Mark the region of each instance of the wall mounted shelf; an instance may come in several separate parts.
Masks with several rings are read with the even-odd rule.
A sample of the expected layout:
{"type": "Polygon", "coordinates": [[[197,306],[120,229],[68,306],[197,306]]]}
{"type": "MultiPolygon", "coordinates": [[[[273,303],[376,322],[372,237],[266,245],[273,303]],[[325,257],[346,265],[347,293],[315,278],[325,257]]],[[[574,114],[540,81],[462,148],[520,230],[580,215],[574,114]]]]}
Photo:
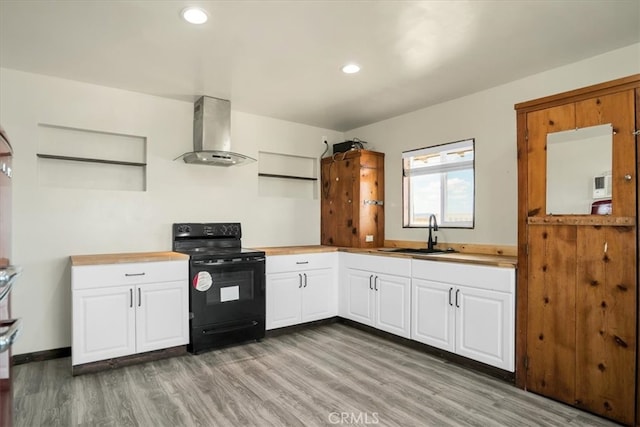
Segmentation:
{"type": "Polygon", "coordinates": [[[38,151],[36,155],[38,163],[38,178],[41,186],[49,187],[101,190],[146,191],[146,137],[121,133],[64,126],[45,123],[38,123],[38,151]]]}
{"type": "Polygon", "coordinates": [[[278,197],[302,199],[316,199],[318,196],[318,187],[316,183],[318,180],[318,160],[313,157],[302,156],[282,153],[266,152],[260,151],[258,160],[259,194],[264,197],[278,197]]]}
{"type": "Polygon", "coordinates": [[[289,175],[275,174],[263,173],[259,173],[258,176],[262,177],[279,178],[288,179],[299,180],[312,181],[316,181],[319,179],[317,178],[311,177],[297,176],[289,175]]]}
{"type": "Polygon", "coordinates": [[[146,163],[132,162],[102,159],[89,158],[54,155],[48,154],[38,153],[35,155],[39,158],[59,160],[75,161],[82,162],[98,163],[107,164],[119,165],[132,166],[136,166],[141,167],[146,166],[146,163]]]}

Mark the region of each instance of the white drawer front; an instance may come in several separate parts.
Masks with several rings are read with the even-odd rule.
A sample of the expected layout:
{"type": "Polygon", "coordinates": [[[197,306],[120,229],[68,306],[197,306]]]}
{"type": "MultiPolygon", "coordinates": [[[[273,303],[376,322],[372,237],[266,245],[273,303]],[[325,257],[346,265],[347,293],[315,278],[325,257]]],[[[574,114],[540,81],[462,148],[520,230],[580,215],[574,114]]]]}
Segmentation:
{"type": "Polygon", "coordinates": [[[512,293],[515,292],[515,269],[511,268],[485,266],[437,261],[417,260],[412,260],[412,267],[413,277],[433,281],[482,289],[512,293]]]}
{"type": "Polygon", "coordinates": [[[337,252],[329,252],[327,253],[297,254],[293,255],[275,255],[266,257],[266,274],[274,273],[309,270],[313,269],[332,268],[337,265],[337,252]]]}
{"type": "Polygon", "coordinates": [[[387,256],[383,255],[370,255],[347,253],[341,253],[341,265],[347,268],[356,269],[384,274],[407,277],[411,277],[411,259],[407,258],[387,256]]]}
{"type": "Polygon", "coordinates": [[[188,280],[188,260],[181,260],[177,261],[169,261],[134,263],[110,264],[82,266],[72,266],[72,286],[74,290],[96,288],[108,286],[136,285],[138,284],[188,280]]]}

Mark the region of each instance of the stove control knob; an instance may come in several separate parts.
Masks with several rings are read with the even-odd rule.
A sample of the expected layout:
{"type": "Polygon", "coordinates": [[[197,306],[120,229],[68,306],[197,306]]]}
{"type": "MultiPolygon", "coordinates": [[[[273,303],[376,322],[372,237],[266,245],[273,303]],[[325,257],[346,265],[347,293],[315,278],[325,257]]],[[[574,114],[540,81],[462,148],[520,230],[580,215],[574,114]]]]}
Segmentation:
{"type": "Polygon", "coordinates": [[[239,226],[237,225],[233,225],[231,228],[231,234],[234,236],[238,236],[239,234],[239,226]]]}
{"type": "Polygon", "coordinates": [[[179,225],[178,228],[178,232],[181,233],[187,233],[191,232],[191,227],[187,225],[179,225]]]}

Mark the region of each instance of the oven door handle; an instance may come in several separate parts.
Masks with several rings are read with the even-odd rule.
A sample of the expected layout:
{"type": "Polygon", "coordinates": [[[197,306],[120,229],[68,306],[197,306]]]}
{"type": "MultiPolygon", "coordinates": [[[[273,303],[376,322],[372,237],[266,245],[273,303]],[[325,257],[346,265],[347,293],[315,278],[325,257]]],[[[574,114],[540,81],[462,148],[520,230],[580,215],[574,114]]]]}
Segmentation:
{"type": "Polygon", "coordinates": [[[252,321],[248,324],[238,325],[220,329],[204,330],[202,332],[203,335],[210,335],[230,332],[238,330],[252,328],[258,325],[258,321],[252,321]]]}
{"type": "Polygon", "coordinates": [[[21,323],[20,319],[8,319],[10,320],[0,321],[0,328],[7,327],[9,328],[6,331],[0,334],[0,353],[8,350],[15,340],[20,333],[20,329],[21,323]]]}
{"type": "Polygon", "coordinates": [[[0,269],[0,300],[1,302],[4,298],[10,291],[15,281],[22,271],[19,267],[11,265],[0,269]]]}
{"type": "Polygon", "coordinates": [[[235,260],[227,260],[220,262],[194,262],[194,266],[222,266],[235,265],[250,264],[254,264],[258,262],[264,262],[265,258],[254,258],[256,259],[243,260],[239,259],[235,260]]]}

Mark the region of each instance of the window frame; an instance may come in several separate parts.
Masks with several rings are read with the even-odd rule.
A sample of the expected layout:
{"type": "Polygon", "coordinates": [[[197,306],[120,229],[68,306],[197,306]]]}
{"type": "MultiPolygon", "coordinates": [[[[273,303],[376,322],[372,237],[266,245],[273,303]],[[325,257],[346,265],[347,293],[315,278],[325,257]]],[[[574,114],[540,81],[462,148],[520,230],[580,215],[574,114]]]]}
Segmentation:
{"type": "MultiPolygon", "coordinates": [[[[425,147],[404,151],[402,153],[401,165],[402,177],[402,227],[411,229],[428,228],[428,225],[421,225],[411,224],[411,207],[412,199],[410,193],[410,186],[408,183],[411,177],[406,172],[405,165],[405,161],[411,157],[410,153],[414,153],[423,152],[424,154],[431,153],[441,153],[446,150],[446,146],[457,145],[463,146],[464,143],[470,143],[473,153],[473,159],[470,161],[473,178],[472,201],[472,220],[461,222],[450,222],[438,221],[438,227],[448,229],[475,229],[476,185],[476,166],[475,162],[476,158],[475,138],[467,138],[461,140],[425,147]]],[[[441,208],[440,217],[442,219],[446,211],[447,188],[445,179],[441,179],[440,188],[440,204],[441,208]]],[[[454,172],[457,170],[468,170],[468,168],[447,167],[446,165],[437,169],[445,169],[438,172],[432,172],[438,174],[441,178],[446,176],[446,172],[454,172]]]]}

